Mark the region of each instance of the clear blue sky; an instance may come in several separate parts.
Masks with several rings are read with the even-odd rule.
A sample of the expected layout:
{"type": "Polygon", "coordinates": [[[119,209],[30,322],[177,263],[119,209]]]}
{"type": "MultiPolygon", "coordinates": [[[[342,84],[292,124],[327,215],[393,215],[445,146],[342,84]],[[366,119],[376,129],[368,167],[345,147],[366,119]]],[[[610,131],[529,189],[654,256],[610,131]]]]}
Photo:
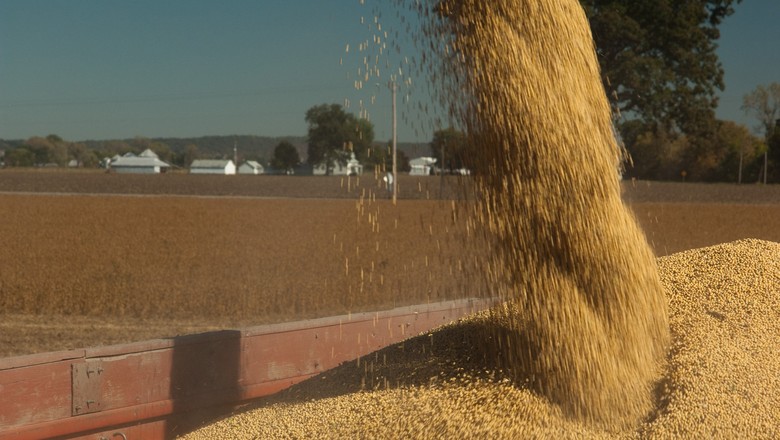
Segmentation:
{"type": "MultiPolygon", "coordinates": [[[[376,34],[376,28],[367,29],[374,16],[371,8],[353,0],[0,0],[0,139],[21,139],[36,135],[56,134],[69,141],[137,137],[189,137],[209,135],[253,134],[269,136],[306,135],[304,113],[315,104],[350,102],[350,111],[357,112],[360,98],[368,106],[377,141],[391,138],[390,95],[386,87],[374,85],[387,80],[385,72],[359,93],[352,84],[359,64],[358,44],[376,34]],[[378,96],[373,106],[368,103],[375,92],[378,96]]],[[[718,117],[754,125],[739,109],[742,96],[760,84],[780,82],[780,0],[745,0],[722,26],[719,54],[727,75],[718,117]]],[[[399,141],[428,141],[432,130],[426,124],[412,123],[399,116],[399,141]]],[[[386,26],[396,20],[388,7],[382,18],[386,26]]],[[[418,87],[416,99],[424,101],[423,87],[418,87]]],[[[404,111],[404,100],[399,97],[399,110],[404,111]]]]}
{"type": "Polygon", "coordinates": [[[720,95],[720,102],[716,114],[720,119],[736,121],[753,129],[758,123],[741,111],[742,97],[760,85],[767,85],[773,82],[780,83],[780,0],[744,0],[741,4],[735,6],[736,12],[725,20],[721,27],[718,54],[724,69],[725,90],[720,95]]]}

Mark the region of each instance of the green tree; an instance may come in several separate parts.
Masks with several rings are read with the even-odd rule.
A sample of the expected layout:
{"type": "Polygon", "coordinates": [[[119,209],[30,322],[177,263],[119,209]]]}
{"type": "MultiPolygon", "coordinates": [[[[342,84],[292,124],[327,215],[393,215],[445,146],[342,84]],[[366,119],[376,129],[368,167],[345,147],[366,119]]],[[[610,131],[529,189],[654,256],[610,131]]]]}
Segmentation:
{"type": "Polygon", "coordinates": [[[108,140],[106,141],[99,141],[95,146],[91,147],[94,148],[98,157],[102,159],[103,158],[110,158],[118,154],[120,155],[133,149],[124,141],[118,140],[108,140]]]}
{"type": "Polygon", "coordinates": [[[312,165],[325,164],[327,175],[336,164],[345,165],[353,152],[359,161],[364,161],[374,138],[373,124],[364,119],[358,119],[353,115],[346,112],[339,104],[322,104],[310,108],[306,113],[305,119],[308,124],[308,163],[312,165]]]}
{"type": "Polygon", "coordinates": [[[764,142],[752,135],[746,127],[730,121],[717,121],[715,131],[704,148],[691,147],[688,136],[658,130],[653,124],[645,124],[638,120],[631,120],[620,125],[620,132],[630,158],[625,167],[625,176],[642,179],[677,180],[684,178],[681,174],[685,170],[685,180],[742,182],[757,179],[759,168],[757,164],[766,147],[764,142]]]}
{"type": "Polygon", "coordinates": [[[170,147],[165,143],[158,141],[154,141],[149,144],[147,148],[151,149],[157,155],[159,159],[165,162],[169,163],[173,162],[174,154],[170,147]]]}
{"type": "Polygon", "coordinates": [[[143,136],[135,136],[130,142],[130,144],[134,150],[140,152],[150,147],[153,142],[151,139],[143,136]]]}
{"type": "Polygon", "coordinates": [[[200,157],[200,153],[197,145],[191,143],[186,145],[181,153],[176,155],[174,162],[177,165],[181,167],[189,167],[193,161],[200,157]]]}
{"type": "Polygon", "coordinates": [[[392,140],[386,145],[377,144],[371,147],[367,153],[365,165],[368,170],[375,170],[381,173],[383,173],[391,170],[392,166],[392,140]]]}
{"type": "Polygon", "coordinates": [[[410,159],[404,151],[397,150],[397,157],[396,159],[399,172],[407,172],[411,171],[410,159]]]}
{"type": "Polygon", "coordinates": [[[743,103],[741,108],[745,113],[754,117],[758,120],[765,139],[768,141],[774,135],[776,122],[780,115],[780,83],[773,83],[767,86],[760,85],[751,92],[743,96],[743,103]]]}
{"type": "Polygon", "coordinates": [[[768,171],[768,176],[771,176],[775,182],[780,176],[778,173],[780,173],[780,125],[776,124],[775,126],[773,135],[767,140],[767,150],[769,165],[768,171]]]}
{"type": "Polygon", "coordinates": [[[273,157],[270,164],[275,169],[288,171],[288,172],[301,162],[299,153],[296,147],[288,141],[282,141],[275,147],[273,157]]]}
{"type": "MultiPolygon", "coordinates": [[[[377,144],[368,150],[366,155],[365,162],[366,167],[370,170],[374,170],[380,173],[388,172],[392,170],[392,139],[385,145],[377,144]]],[[[397,148],[396,159],[399,172],[407,172],[411,169],[408,156],[401,150],[397,148]]]]}
{"type": "Polygon", "coordinates": [[[6,152],[5,157],[5,162],[7,166],[14,167],[32,167],[35,163],[35,154],[28,148],[24,146],[20,146],[6,152]]]}
{"type": "Polygon", "coordinates": [[[351,136],[348,142],[357,160],[364,162],[366,159],[374,141],[374,127],[372,122],[362,118],[356,118],[350,114],[350,120],[349,124],[351,128],[351,136]]]}
{"type": "Polygon", "coordinates": [[[98,158],[96,152],[87,148],[83,143],[69,143],[67,149],[69,159],[77,160],[78,166],[91,168],[97,166],[98,162],[98,158]]]}
{"type": "Polygon", "coordinates": [[[716,53],[716,42],[720,35],[718,28],[723,19],[734,13],[732,5],[742,0],[581,0],[591,25],[605,88],[616,109],[622,112],[630,112],[645,123],[654,124],[666,132],[679,131],[687,135],[692,145],[697,142],[694,138],[713,134],[715,127],[714,109],[717,105],[717,91],[724,89],[723,70],[716,53]]]}
{"type": "Polygon", "coordinates": [[[62,166],[66,165],[68,161],[68,143],[63,140],[58,136],[49,134],[46,138],[35,136],[30,138],[25,141],[24,146],[28,148],[34,155],[34,164],[40,166],[53,163],[62,166]]]}
{"type": "Polygon", "coordinates": [[[688,176],[691,180],[704,181],[717,181],[740,182],[747,176],[749,170],[764,147],[761,140],[751,135],[747,127],[735,123],[731,121],[717,121],[713,136],[706,138],[699,138],[699,144],[685,150],[682,158],[683,168],[688,171],[688,176]]]}
{"type": "Polygon", "coordinates": [[[732,182],[755,181],[758,175],[758,168],[754,165],[759,157],[764,146],[761,140],[752,135],[747,127],[730,121],[720,121],[716,133],[717,147],[713,149],[719,156],[719,163],[717,167],[715,180],[732,182]]]}
{"type": "Polygon", "coordinates": [[[743,100],[742,109],[746,114],[754,116],[760,123],[759,128],[762,132],[767,147],[764,153],[764,160],[767,164],[766,175],[776,174],[776,169],[780,163],[780,133],[778,133],[777,121],[780,116],[780,83],[773,83],[767,86],[760,85],[751,92],[743,96],[743,100]]]}
{"type": "Polygon", "coordinates": [[[468,163],[468,144],[466,136],[464,133],[450,126],[449,128],[435,131],[432,140],[430,144],[432,156],[437,159],[437,164],[444,170],[454,170],[464,168],[469,168],[468,163]]]}
{"type": "Polygon", "coordinates": [[[637,120],[626,126],[622,132],[625,146],[630,158],[625,167],[624,176],[641,179],[677,180],[682,177],[681,173],[685,171],[686,175],[691,172],[686,168],[684,161],[684,152],[689,146],[688,138],[682,134],[669,133],[663,130],[659,130],[651,124],[644,124],[637,120]]]}

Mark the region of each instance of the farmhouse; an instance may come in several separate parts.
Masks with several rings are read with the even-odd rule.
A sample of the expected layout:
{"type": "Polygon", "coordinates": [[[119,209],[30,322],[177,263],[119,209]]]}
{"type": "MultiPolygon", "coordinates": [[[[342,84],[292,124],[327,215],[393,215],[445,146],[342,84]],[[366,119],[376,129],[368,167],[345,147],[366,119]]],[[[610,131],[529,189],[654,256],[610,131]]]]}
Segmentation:
{"type": "Polygon", "coordinates": [[[209,174],[232,175],[236,175],[236,167],[232,160],[194,160],[190,167],[190,174],[209,174]]]}
{"type": "Polygon", "coordinates": [[[425,175],[425,176],[433,174],[433,169],[434,165],[437,161],[437,159],[432,157],[420,157],[409,160],[411,168],[409,175],[416,175],[420,176],[425,175]]]}
{"type": "Polygon", "coordinates": [[[327,172],[325,163],[321,163],[314,166],[312,172],[313,175],[347,175],[351,176],[355,175],[359,175],[363,173],[363,165],[358,161],[353,152],[350,159],[344,164],[336,162],[333,165],[328,172],[327,172]]]}
{"type": "Polygon", "coordinates": [[[265,171],[263,166],[256,161],[248,160],[243,163],[243,164],[239,166],[238,171],[239,174],[251,174],[255,175],[264,174],[265,171]]]}
{"type": "Polygon", "coordinates": [[[147,149],[141,155],[137,156],[132,153],[127,153],[122,156],[114,156],[109,163],[109,168],[118,173],[128,173],[151,174],[161,173],[167,171],[170,165],[163,161],[161,161],[155,153],[147,149]]]}

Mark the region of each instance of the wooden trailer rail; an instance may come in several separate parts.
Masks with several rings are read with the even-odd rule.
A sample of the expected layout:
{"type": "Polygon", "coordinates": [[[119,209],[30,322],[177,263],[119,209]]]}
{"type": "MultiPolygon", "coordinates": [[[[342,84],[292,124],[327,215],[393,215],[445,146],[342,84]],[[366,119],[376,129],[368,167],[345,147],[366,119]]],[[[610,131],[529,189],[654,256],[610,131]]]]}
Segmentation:
{"type": "Polygon", "coordinates": [[[171,438],[186,431],[198,418],[198,414],[210,409],[231,407],[251,399],[269,395],[335,366],[488,307],[489,300],[471,299],[399,308],[385,311],[356,314],[235,330],[226,330],[143,342],[0,359],[0,439],[15,440],[53,438],[108,440],[158,439],[171,438]]]}

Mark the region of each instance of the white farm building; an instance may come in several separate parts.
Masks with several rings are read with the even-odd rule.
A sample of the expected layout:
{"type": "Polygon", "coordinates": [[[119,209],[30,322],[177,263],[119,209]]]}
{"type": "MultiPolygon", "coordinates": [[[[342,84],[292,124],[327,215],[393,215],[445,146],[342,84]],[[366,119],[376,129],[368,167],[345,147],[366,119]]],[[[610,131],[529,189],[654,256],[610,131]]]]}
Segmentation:
{"type": "Polygon", "coordinates": [[[410,160],[409,162],[411,169],[409,174],[411,175],[424,176],[433,175],[434,166],[438,159],[431,157],[419,157],[410,160]]]}
{"type": "Polygon", "coordinates": [[[167,171],[170,165],[159,159],[157,155],[152,151],[148,149],[138,156],[131,153],[127,153],[122,156],[116,156],[112,158],[109,164],[110,169],[118,173],[156,174],[167,171]]]}
{"type": "Polygon", "coordinates": [[[350,159],[344,164],[335,162],[328,172],[327,172],[325,163],[318,164],[313,167],[312,172],[313,175],[344,175],[355,176],[363,174],[363,166],[355,157],[353,152],[350,159]]]}
{"type": "Polygon", "coordinates": [[[190,167],[190,174],[209,174],[232,175],[236,175],[236,167],[232,160],[194,160],[190,167]]]}
{"type": "Polygon", "coordinates": [[[248,160],[239,166],[238,171],[239,174],[251,174],[255,175],[264,174],[264,168],[261,164],[256,161],[248,160]]]}

